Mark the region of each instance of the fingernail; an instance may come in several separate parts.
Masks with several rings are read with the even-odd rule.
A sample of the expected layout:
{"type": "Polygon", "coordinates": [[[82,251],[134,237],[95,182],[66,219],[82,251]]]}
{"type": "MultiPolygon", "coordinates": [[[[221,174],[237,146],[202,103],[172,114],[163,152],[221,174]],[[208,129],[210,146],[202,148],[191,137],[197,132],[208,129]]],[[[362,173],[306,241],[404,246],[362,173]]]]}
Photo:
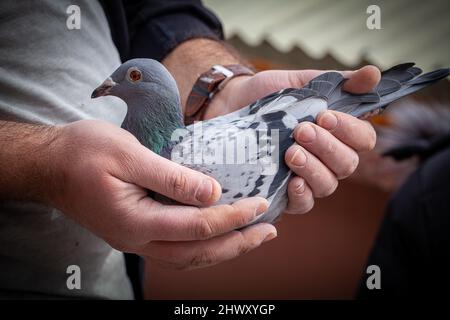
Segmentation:
{"type": "Polygon", "coordinates": [[[209,201],[212,195],[213,188],[212,181],[208,180],[210,179],[207,179],[203,180],[199,187],[197,189],[195,194],[195,198],[199,201],[203,203],[209,201]]]}
{"type": "Polygon", "coordinates": [[[359,69],[357,70],[350,70],[342,71],[340,72],[345,79],[346,79],[350,78],[353,74],[359,70],[361,70],[359,69]]]}
{"type": "Polygon", "coordinates": [[[303,179],[301,179],[301,180],[297,186],[296,186],[295,190],[297,194],[303,194],[305,190],[305,183],[303,179]]]}
{"type": "Polygon", "coordinates": [[[268,206],[267,201],[263,201],[259,202],[255,209],[255,216],[258,216],[264,213],[265,213],[268,208],[268,206]]]}
{"type": "Polygon", "coordinates": [[[265,238],[262,243],[268,242],[268,241],[272,240],[277,237],[277,234],[273,233],[269,233],[271,234],[268,234],[265,238]]]}
{"type": "Polygon", "coordinates": [[[336,129],[337,123],[338,121],[336,116],[331,112],[324,112],[320,118],[320,126],[328,130],[333,130],[335,127],[336,129]]]}
{"type": "Polygon", "coordinates": [[[291,163],[296,166],[299,167],[301,167],[305,165],[306,161],[306,156],[302,149],[299,147],[298,147],[291,159],[291,163]]]}
{"type": "Polygon", "coordinates": [[[297,134],[297,138],[302,142],[306,143],[311,142],[316,138],[316,132],[312,125],[307,123],[303,123],[305,124],[301,124],[297,134]]]}

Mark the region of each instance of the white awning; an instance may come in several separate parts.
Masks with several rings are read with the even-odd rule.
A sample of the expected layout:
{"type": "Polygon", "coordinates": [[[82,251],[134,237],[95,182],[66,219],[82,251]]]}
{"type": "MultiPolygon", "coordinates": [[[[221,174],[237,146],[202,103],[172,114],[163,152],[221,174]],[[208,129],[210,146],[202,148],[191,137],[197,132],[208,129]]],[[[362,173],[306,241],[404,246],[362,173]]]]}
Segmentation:
{"type": "Polygon", "coordinates": [[[234,0],[205,0],[205,4],[223,20],[226,37],[237,37],[250,46],[257,46],[264,41],[280,52],[288,52],[297,47],[313,59],[320,59],[329,54],[341,64],[351,67],[359,64],[365,60],[384,69],[401,62],[414,62],[426,71],[439,67],[450,67],[450,0],[395,0],[387,1],[359,0],[234,0]],[[366,21],[369,15],[366,11],[371,4],[377,4],[381,10],[381,30],[371,30],[367,28],[366,21]]]}

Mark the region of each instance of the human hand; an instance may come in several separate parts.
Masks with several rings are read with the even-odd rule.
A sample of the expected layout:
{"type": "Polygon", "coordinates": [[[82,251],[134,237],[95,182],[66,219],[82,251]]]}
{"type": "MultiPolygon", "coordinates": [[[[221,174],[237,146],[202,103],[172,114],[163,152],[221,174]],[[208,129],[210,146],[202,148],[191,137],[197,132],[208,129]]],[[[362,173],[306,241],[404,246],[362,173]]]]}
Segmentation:
{"type": "MultiPolygon", "coordinates": [[[[317,125],[306,121],[298,125],[294,132],[294,137],[297,143],[290,147],[284,156],[287,164],[296,175],[291,180],[288,186],[289,203],[286,212],[291,213],[304,213],[310,211],[314,204],[314,198],[318,198],[328,196],[334,192],[338,184],[338,180],[345,178],[353,173],[359,162],[358,152],[369,150],[375,146],[376,135],[372,126],[367,122],[343,113],[332,111],[326,111],[319,114],[316,120],[317,125]]],[[[280,89],[292,87],[302,87],[315,77],[327,71],[312,70],[288,71],[274,70],[258,72],[255,76],[243,76],[232,79],[212,100],[205,113],[205,120],[234,111],[280,89]]],[[[355,71],[342,71],[343,76],[348,79],[344,85],[344,89],[350,92],[358,94],[368,92],[379,82],[380,72],[376,67],[367,66],[355,71]]]]}
{"type": "Polygon", "coordinates": [[[198,172],[179,165],[161,157],[142,146],[132,134],[108,123],[92,120],[83,120],[56,128],[56,137],[52,145],[51,156],[51,183],[53,192],[49,193],[49,203],[59,209],[118,250],[135,253],[163,265],[179,269],[187,269],[215,264],[233,258],[257,247],[262,243],[276,237],[276,229],[270,224],[258,224],[235,231],[253,220],[255,216],[267,210],[266,199],[250,198],[239,201],[231,205],[220,205],[200,208],[196,206],[209,206],[219,199],[221,192],[219,184],[211,178],[198,172]],[[187,205],[164,205],[147,196],[148,189],[187,205]]]}

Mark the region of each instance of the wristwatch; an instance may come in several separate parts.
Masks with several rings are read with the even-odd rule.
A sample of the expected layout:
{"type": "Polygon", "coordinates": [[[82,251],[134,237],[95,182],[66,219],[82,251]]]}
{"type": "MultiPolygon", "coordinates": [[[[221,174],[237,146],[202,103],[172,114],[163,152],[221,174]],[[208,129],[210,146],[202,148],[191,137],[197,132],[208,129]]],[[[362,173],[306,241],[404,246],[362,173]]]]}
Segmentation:
{"type": "Polygon", "coordinates": [[[247,67],[237,64],[229,65],[224,66],[220,65],[215,65],[208,71],[200,75],[193,87],[188,97],[185,110],[185,124],[187,125],[191,124],[195,121],[201,120],[206,110],[207,106],[215,94],[224,88],[228,81],[236,77],[246,75],[254,75],[253,71],[247,67]]]}

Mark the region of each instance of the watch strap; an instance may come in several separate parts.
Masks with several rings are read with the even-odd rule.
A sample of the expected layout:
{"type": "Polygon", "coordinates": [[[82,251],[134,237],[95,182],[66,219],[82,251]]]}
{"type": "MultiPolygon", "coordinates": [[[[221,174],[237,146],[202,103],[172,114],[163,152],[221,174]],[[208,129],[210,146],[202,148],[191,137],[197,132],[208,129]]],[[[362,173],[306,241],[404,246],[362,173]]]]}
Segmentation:
{"type": "Polygon", "coordinates": [[[201,120],[206,110],[207,106],[215,94],[224,88],[228,81],[236,77],[244,75],[254,75],[253,71],[247,67],[237,64],[232,65],[225,65],[227,66],[216,65],[206,72],[200,75],[193,87],[188,97],[185,110],[185,124],[191,124],[195,121],[201,120]]]}

